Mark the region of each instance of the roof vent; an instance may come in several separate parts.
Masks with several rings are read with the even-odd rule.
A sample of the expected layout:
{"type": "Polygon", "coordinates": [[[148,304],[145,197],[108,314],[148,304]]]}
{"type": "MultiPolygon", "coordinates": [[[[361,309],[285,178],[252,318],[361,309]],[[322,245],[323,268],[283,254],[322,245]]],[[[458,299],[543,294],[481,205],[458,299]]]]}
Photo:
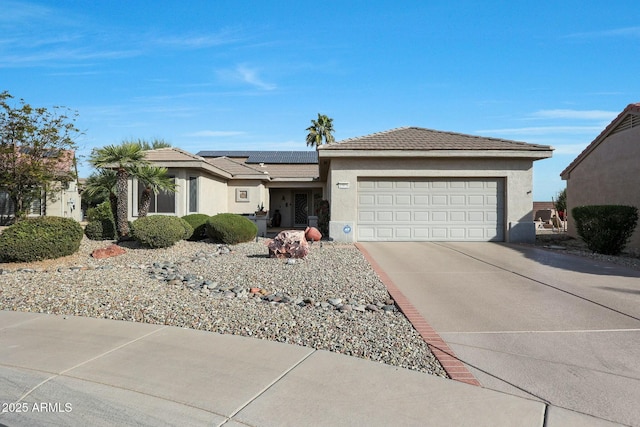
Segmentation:
{"type": "Polygon", "coordinates": [[[262,162],[258,164],[261,166],[259,167],[263,167],[266,165],[262,162]]]}
{"type": "Polygon", "coordinates": [[[612,134],[616,133],[636,127],[640,126],[640,116],[632,114],[629,114],[612,132],[612,134]]]}

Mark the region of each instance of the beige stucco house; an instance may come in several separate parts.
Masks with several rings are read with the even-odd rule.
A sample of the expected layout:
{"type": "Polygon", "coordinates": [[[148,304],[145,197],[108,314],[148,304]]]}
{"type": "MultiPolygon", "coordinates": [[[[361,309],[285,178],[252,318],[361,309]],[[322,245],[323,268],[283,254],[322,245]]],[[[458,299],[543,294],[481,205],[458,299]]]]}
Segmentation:
{"type": "MultiPolygon", "coordinates": [[[[322,198],[324,184],[318,178],[317,152],[313,151],[302,152],[280,151],[202,151],[195,155],[177,148],[164,148],[147,152],[146,158],[155,165],[168,168],[168,175],[174,178],[178,188],[175,194],[159,193],[152,201],[150,214],[171,214],[182,216],[193,213],[204,213],[210,215],[227,212],[245,215],[253,214],[262,206],[272,218],[277,210],[280,214],[282,227],[303,227],[307,225],[309,215],[313,214],[316,202],[322,198]]],[[[129,220],[137,218],[137,203],[141,189],[133,177],[129,186],[129,220]]]]}
{"type": "Polygon", "coordinates": [[[326,182],[327,197],[331,202],[330,234],[334,239],[348,241],[490,241],[529,242],[535,240],[535,227],[531,218],[532,204],[532,175],[533,161],[551,157],[552,147],[413,127],[404,127],[319,147],[320,179],[326,182]]]}
{"type": "MultiPolygon", "coordinates": [[[[46,192],[42,191],[42,196],[31,204],[28,217],[47,216],[52,216],[72,218],[78,221],[82,221],[81,199],[79,181],[77,177],[75,157],[75,150],[66,150],[62,157],[63,161],[57,161],[58,157],[51,157],[55,163],[50,167],[68,174],[74,172],[75,178],[69,181],[51,183],[50,191],[46,192]]],[[[14,215],[14,206],[7,192],[0,188],[0,224],[12,223],[14,215]]]]}
{"type": "MultiPolygon", "coordinates": [[[[149,151],[146,157],[156,165],[167,167],[179,186],[175,195],[157,195],[151,213],[183,215],[198,212],[212,215],[224,212],[251,214],[262,204],[272,218],[276,210],[281,214],[283,227],[305,227],[319,200],[329,199],[331,212],[330,237],[338,241],[494,241],[527,242],[535,240],[535,226],[532,220],[532,161],[552,157],[552,147],[413,127],[405,127],[321,146],[315,151],[283,152],[235,152],[201,151],[196,156],[174,147],[149,151]]],[[[137,217],[138,184],[133,179],[130,188],[130,219],[137,217]]]]}
{"type": "MultiPolygon", "coordinates": [[[[569,213],[575,206],[592,205],[628,205],[640,208],[640,103],[636,103],[627,106],[586,148],[561,174],[562,179],[567,181],[567,209],[569,213]]],[[[636,230],[627,247],[640,252],[640,226],[636,230]]],[[[575,225],[569,215],[568,228],[568,234],[576,236],[575,225]]]]}

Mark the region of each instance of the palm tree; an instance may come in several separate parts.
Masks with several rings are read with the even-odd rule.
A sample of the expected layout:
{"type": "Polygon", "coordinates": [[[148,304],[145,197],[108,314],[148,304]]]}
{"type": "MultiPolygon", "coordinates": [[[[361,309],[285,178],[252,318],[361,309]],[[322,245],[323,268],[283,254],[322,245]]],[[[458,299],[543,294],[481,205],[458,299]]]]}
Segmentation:
{"type": "Polygon", "coordinates": [[[145,151],[158,149],[163,148],[169,148],[173,146],[168,142],[163,139],[156,138],[150,141],[144,139],[138,138],[134,140],[134,139],[124,142],[130,143],[134,143],[139,145],[145,151]]]}
{"type": "Polygon", "coordinates": [[[325,115],[318,114],[318,119],[316,120],[311,119],[312,125],[306,129],[308,132],[306,139],[307,146],[313,146],[317,147],[322,145],[323,141],[328,144],[335,142],[332,132],[334,132],[333,125],[333,119],[325,115]]]}
{"type": "Polygon", "coordinates": [[[176,192],[176,185],[173,178],[167,175],[167,168],[148,165],[135,165],[130,172],[145,187],[140,197],[138,209],[138,217],[143,217],[147,216],[150,206],[152,193],[157,195],[160,191],[171,192],[176,192]]]}
{"type": "Polygon", "coordinates": [[[117,182],[116,171],[109,169],[101,169],[96,173],[91,174],[86,181],[82,197],[87,196],[88,199],[94,201],[101,201],[107,199],[109,200],[112,213],[114,219],[117,218],[117,201],[116,186],[117,182]]]}
{"type": "Polygon", "coordinates": [[[131,168],[135,166],[148,163],[144,158],[145,154],[140,145],[136,143],[126,142],[119,145],[111,145],[98,149],[94,149],[90,157],[90,163],[97,168],[115,168],[117,181],[116,184],[117,204],[116,227],[120,239],[125,239],[129,237],[129,231],[127,206],[128,178],[131,168]]]}

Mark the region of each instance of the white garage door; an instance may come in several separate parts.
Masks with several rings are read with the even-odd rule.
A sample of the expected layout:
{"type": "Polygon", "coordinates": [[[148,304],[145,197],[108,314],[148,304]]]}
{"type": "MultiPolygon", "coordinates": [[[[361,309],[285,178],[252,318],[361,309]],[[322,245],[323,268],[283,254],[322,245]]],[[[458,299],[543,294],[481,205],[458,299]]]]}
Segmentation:
{"type": "Polygon", "coordinates": [[[452,179],[359,179],[358,184],[358,212],[357,237],[359,241],[504,241],[504,187],[502,179],[452,179]]]}

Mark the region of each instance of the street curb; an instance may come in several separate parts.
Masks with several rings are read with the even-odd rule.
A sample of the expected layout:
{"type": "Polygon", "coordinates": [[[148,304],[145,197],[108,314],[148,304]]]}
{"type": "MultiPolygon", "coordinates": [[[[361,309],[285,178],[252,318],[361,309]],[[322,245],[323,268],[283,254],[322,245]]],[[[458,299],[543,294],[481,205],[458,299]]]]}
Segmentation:
{"type": "Polygon", "coordinates": [[[355,243],[356,248],[363,254],[387,289],[389,293],[402,313],[406,316],[416,330],[427,344],[444,369],[451,379],[473,385],[482,386],[479,382],[467,368],[457,357],[454,352],[440,336],[430,325],[400,290],[391,279],[380,267],[361,244],[355,243]]]}

